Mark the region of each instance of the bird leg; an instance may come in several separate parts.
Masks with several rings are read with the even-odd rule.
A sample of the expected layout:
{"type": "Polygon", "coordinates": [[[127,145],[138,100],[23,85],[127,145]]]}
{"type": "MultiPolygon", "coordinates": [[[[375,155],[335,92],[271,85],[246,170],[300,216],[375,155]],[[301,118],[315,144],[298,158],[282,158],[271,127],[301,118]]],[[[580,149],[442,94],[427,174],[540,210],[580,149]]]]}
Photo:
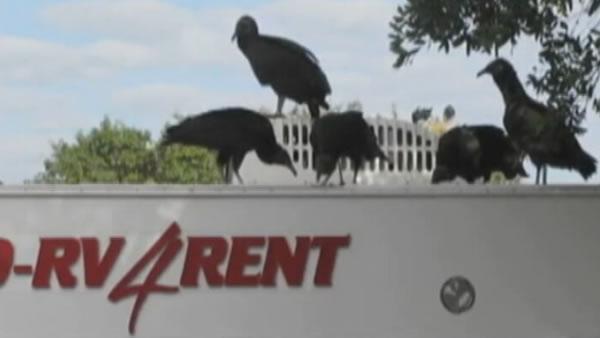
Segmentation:
{"type": "Polygon", "coordinates": [[[333,174],[333,170],[331,173],[329,173],[321,185],[323,186],[327,186],[327,185],[333,174]]]}
{"type": "Polygon", "coordinates": [[[234,170],[234,173],[238,181],[241,185],[244,185],[244,182],[239,173],[237,170],[234,170]]]}
{"type": "Polygon", "coordinates": [[[341,163],[339,163],[343,160],[341,158],[338,162],[338,167],[340,183],[340,186],[345,186],[345,184],[343,176],[341,163]]]}
{"type": "Polygon", "coordinates": [[[536,185],[539,185],[540,183],[541,167],[541,165],[537,165],[536,168],[536,185]]]}
{"type": "Polygon", "coordinates": [[[228,164],[224,164],[222,170],[223,179],[225,184],[229,184],[228,178],[229,176],[229,166],[228,164]]]}
{"type": "Polygon", "coordinates": [[[278,100],[277,107],[276,116],[283,116],[283,110],[285,99],[286,98],[282,96],[278,96],[278,100]]]}
{"type": "Polygon", "coordinates": [[[547,185],[547,174],[548,168],[547,170],[547,165],[544,165],[543,168],[543,185],[547,185]]]}
{"type": "Polygon", "coordinates": [[[239,170],[244,159],[245,155],[245,153],[241,154],[238,154],[233,156],[231,162],[232,166],[232,170],[236,177],[238,181],[241,185],[244,185],[244,182],[239,173],[239,170]]]}
{"type": "Polygon", "coordinates": [[[226,165],[226,175],[225,179],[227,184],[232,184],[233,180],[232,174],[233,170],[233,158],[230,158],[226,165]]]}
{"type": "Polygon", "coordinates": [[[357,185],[358,181],[357,179],[358,177],[358,173],[362,166],[364,165],[357,161],[352,161],[351,163],[354,175],[353,180],[353,184],[356,185],[357,185]]]}

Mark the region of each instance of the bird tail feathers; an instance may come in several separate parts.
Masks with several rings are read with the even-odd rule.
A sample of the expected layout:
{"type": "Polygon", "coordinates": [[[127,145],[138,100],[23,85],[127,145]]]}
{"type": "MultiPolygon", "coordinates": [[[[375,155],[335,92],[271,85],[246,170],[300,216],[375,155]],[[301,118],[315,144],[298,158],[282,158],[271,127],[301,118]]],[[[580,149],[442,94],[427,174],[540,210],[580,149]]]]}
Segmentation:
{"type": "Polygon", "coordinates": [[[589,154],[582,150],[577,154],[576,163],[576,168],[577,170],[585,180],[587,180],[596,173],[597,169],[597,160],[589,154]]]}
{"type": "Polygon", "coordinates": [[[596,173],[597,169],[597,160],[592,156],[583,150],[576,138],[573,138],[567,150],[572,157],[571,162],[574,169],[578,171],[585,180],[587,180],[596,173]]]}

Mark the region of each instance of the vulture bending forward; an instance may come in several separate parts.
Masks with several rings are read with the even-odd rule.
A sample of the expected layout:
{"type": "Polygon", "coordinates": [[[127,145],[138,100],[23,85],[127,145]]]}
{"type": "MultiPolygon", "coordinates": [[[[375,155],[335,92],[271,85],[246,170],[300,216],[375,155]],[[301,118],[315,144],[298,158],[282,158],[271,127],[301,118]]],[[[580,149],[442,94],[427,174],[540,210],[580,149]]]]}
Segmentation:
{"type": "Polygon", "coordinates": [[[208,112],[188,118],[177,125],[167,128],[163,145],[178,144],[199,146],[217,151],[217,162],[227,183],[232,183],[232,172],[243,185],[243,181],[239,174],[239,170],[246,154],[251,151],[255,151],[262,162],[271,165],[275,164],[285,166],[296,176],[297,172],[287,151],[277,143],[273,128],[269,120],[265,117],[256,112],[241,108],[230,108],[208,112]]]}
{"type": "Polygon", "coordinates": [[[457,176],[464,179],[471,184],[478,178],[483,177],[485,183],[489,182],[493,172],[502,172],[507,179],[511,180],[518,176],[529,177],[522,165],[522,157],[520,153],[505,134],[503,130],[494,126],[484,126],[464,126],[455,128],[449,131],[440,138],[437,153],[437,165],[433,174],[432,183],[436,184],[446,181],[453,181],[457,176]]]}
{"type": "MultiPolygon", "coordinates": [[[[378,158],[383,160],[387,160],[386,156],[378,146],[376,137],[368,124],[364,119],[361,112],[352,111],[341,114],[330,114],[323,117],[314,122],[310,137],[310,141],[315,157],[317,176],[317,183],[319,183],[322,175],[326,175],[326,179],[323,184],[327,184],[340,160],[344,157],[348,157],[351,162],[351,166],[354,172],[354,178],[352,182],[357,183],[358,170],[363,166],[365,161],[372,161],[378,158]]],[[[340,185],[344,184],[340,166],[340,185]]]]}

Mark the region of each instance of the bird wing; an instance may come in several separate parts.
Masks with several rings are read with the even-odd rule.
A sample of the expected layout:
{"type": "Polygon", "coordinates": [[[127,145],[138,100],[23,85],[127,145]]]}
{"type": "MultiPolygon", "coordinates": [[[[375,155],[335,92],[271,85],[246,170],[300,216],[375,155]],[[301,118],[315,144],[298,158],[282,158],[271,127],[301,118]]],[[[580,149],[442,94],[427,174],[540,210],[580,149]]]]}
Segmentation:
{"type": "Polygon", "coordinates": [[[312,128],[311,135],[311,141],[313,148],[317,148],[320,153],[324,153],[332,155],[340,154],[345,146],[347,146],[347,140],[352,139],[353,131],[346,125],[345,120],[342,116],[331,115],[327,115],[315,121],[312,128]]]}
{"type": "Polygon", "coordinates": [[[265,35],[261,35],[261,38],[268,43],[273,45],[277,45],[285,48],[294,52],[302,55],[308,58],[312,62],[316,65],[318,65],[319,61],[312,51],[301,45],[291,40],[284,38],[272,36],[265,35]]]}
{"type": "Polygon", "coordinates": [[[235,125],[237,135],[235,139],[239,144],[243,144],[245,150],[255,150],[260,147],[274,147],[277,143],[275,132],[273,126],[267,117],[259,113],[250,111],[240,108],[236,115],[238,120],[235,125]]]}
{"type": "Polygon", "coordinates": [[[563,150],[565,140],[575,137],[573,133],[568,127],[565,120],[561,114],[531,99],[514,105],[508,110],[505,119],[505,124],[512,139],[514,139],[519,147],[530,155],[534,159],[546,161],[552,161],[552,157],[559,157],[563,150]]]}
{"type": "Polygon", "coordinates": [[[170,127],[167,131],[167,137],[175,143],[203,146],[208,148],[220,150],[227,149],[247,149],[253,147],[252,140],[246,131],[247,125],[252,125],[257,118],[258,114],[253,114],[247,111],[240,109],[225,109],[223,110],[213,111],[187,118],[176,126],[170,127]]]}
{"type": "Polygon", "coordinates": [[[189,117],[178,124],[167,129],[167,138],[173,143],[178,143],[188,145],[194,145],[201,146],[213,149],[219,149],[226,140],[222,135],[224,125],[219,119],[215,119],[211,116],[198,115],[198,116],[189,117]]]}
{"type": "Polygon", "coordinates": [[[539,141],[546,127],[552,118],[550,112],[542,105],[531,100],[530,102],[526,101],[512,103],[507,106],[504,121],[505,127],[510,136],[523,150],[527,151],[528,146],[539,141]]]}
{"type": "Polygon", "coordinates": [[[478,125],[476,126],[470,126],[469,129],[476,135],[479,140],[491,140],[493,141],[502,139],[506,136],[502,129],[492,125],[478,125]]]}
{"type": "Polygon", "coordinates": [[[508,157],[511,161],[519,155],[518,150],[502,129],[495,126],[486,125],[468,127],[473,131],[476,136],[481,148],[481,170],[491,170],[495,171],[504,168],[508,157]]]}
{"type": "Polygon", "coordinates": [[[311,51],[297,43],[284,38],[261,35],[259,39],[247,48],[244,52],[249,59],[254,72],[259,81],[263,85],[272,85],[282,79],[288,81],[295,78],[297,83],[308,83],[310,87],[326,94],[331,94],[331,88],[326,76],[320,67],[318,59],[311,51]]]}
{"type": "Polygon", "coordinates": [[[372,131],[360,112],[350,112],[342,114],[335,114],[327,115],[319,119],[314,123],[311,137],[311,141],[318,149],[320,153],[325,153],[335,155],[356,157],[360,158],[365,157],[372,159],[382,154],[378,146],[376,138],[372,131]]]}
{"type": "Polygon", "coordinates": [[[478,167],[481,154],[481,145],[475,133],[470,129],[465,127],[465,128],[460,129],[460,143],[459,141],[460,149],[460,153],[462,160],[467,162],[474,166],[474,167],[478,167]]]}
{"type": "Polygon", "coordinates": [[[567,125],[563,115],[532,100],[519,109],[528,115],[521,119],[529,129],[528,130],[532,133],[523,140],[527,142],[525,149],[535,161],[559,168],[570,169],[577,170],[587,180],[596,170],[596,159],[586,153],[577,140],[574,130],[567,125]]]}

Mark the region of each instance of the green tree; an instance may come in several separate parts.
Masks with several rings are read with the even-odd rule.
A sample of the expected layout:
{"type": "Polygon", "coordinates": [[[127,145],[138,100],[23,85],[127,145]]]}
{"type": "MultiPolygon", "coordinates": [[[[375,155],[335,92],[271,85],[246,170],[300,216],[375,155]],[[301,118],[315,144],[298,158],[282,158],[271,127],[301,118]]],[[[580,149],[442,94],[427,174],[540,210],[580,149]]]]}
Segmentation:
{"type": "Polygon", "coordinates": [[[52,144],[52,156],[44,163],[45,171],[37,176],[32,182],[37,183],[64,184],[97,183],[117,183],[121,184],[166,183],[188,184],[195,183],[201,184],[218,182],[219,178],[217,167],[213,154],[204,149],[174,146],[164,149],[152,141],[150,132],[129,127],[119,122],[113,122],[106,117],[99,126],[86,133],[82,131],[78,132],[74,143],[70,144],[62,140],[52,144]]]}
{"type": "Polygon", "coordinates": [[[158,164],[155,180],[159,183],[188,184],[213,184],[223,181],[216,162],[216,157],[213,153],[201,148],[188,146],[174,145],[167,147],[161,147],[157,148],[158,164]]]}
{"type": "Polygon", "coordinates": [[[600,0],[560,0],[406,0],[404,4],[399,6],[391,24],[391,51],[397,55],[395,67],[399,68],[408,64],[425,47],[434,46],[447,53],[452,49],[464,48],[468,56],[474,52],[497,55],[501,47],[514,46],[524,37],[530,37],[540,45],[539,64],[534,66],[527,80],[539,94],[545,94],[551,107],[565,113],[566,119],[575,127],[580,125],[589,107],[600,113],[600,97],[597,88],[600,74],[600,0]]]}

